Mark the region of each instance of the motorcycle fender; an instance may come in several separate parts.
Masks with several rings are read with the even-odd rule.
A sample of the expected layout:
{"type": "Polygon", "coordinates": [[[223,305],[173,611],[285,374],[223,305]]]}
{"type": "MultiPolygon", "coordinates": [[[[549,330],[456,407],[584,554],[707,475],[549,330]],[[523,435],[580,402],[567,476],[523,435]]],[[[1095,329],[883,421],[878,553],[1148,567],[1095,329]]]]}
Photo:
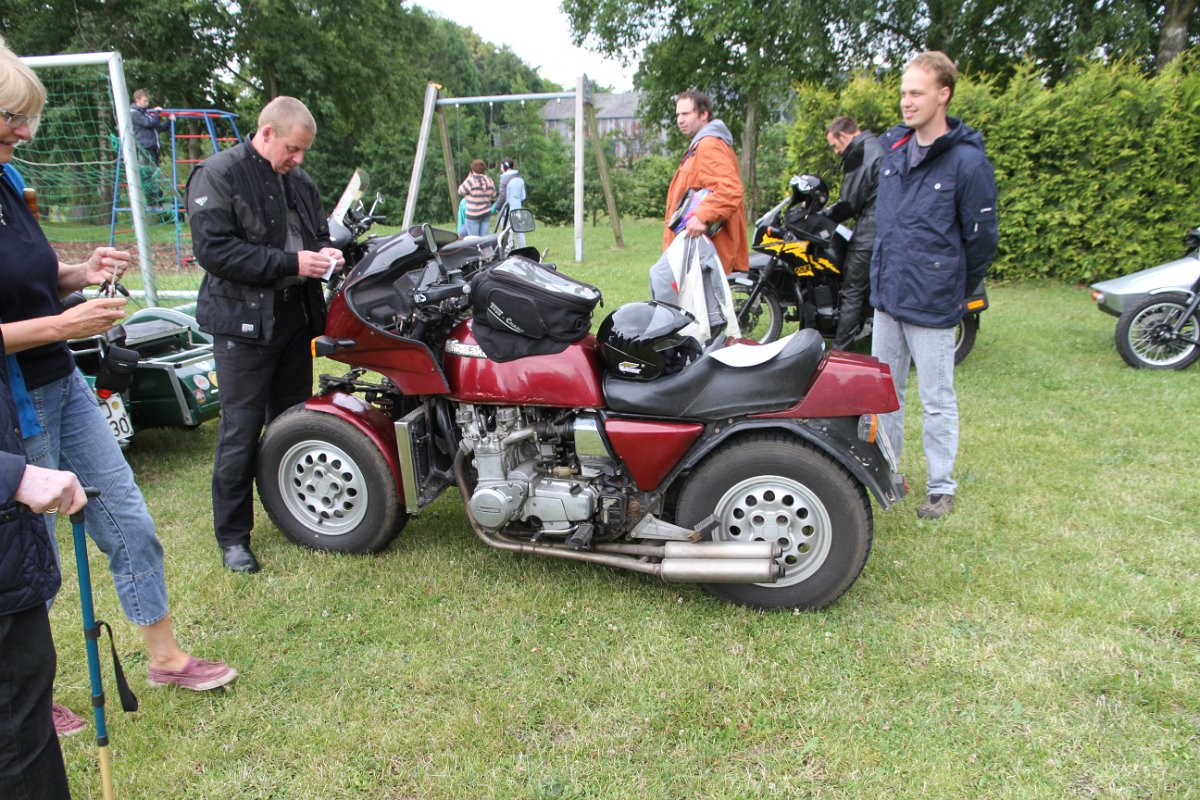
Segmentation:
{"type": "Polygon", "coordinates": [[[727,277],[728,284],[734,284],[750,288],[754,287],[755,281],[748,272],[735,272],[727,277]]]}
{"type": "Polygon", "coordinates": [[[968,295],[965,301],[965,313],[970,314],[974,314],[977,318],[980,313],[988,308],[989,304],[985,284],[982,279],[972,293],[968,295]]]}
{"type": "Polygon", "coordinates": [[[669,477],[672,481],[685,470],[693,468],[722,443],[733,437],[744,433],[774,430],[783,430],[809,443],[846,469],[857,480],[869,489],[884,509],[901,500],[906,495],[906,487],[903,477],[892,470],[878,444],[864,442],[858,438],[858,417],[832,417],[801,420],[745,420],[735,423],[711,436],[704,437],[669,477]]]}
{"type": "Polygon", "coordinates": [[[855,478],[868,488],[885,510],[906,496],[906,485],[903,477],[892,469],[878,444],[863,441],[858,436],[858,417],[834,417],[809,419],[800,424],[797,433],[826,453],[848,470],[855,478]]]}
{"type": "Polygon", "coordinates": [[[1170,293],[1174,294],[1179,293],[1186,294],[1189,304],[1196,294],[1188,288],[1178,287],[1159,287],[1149,291],[1147,294],[1151,295],[1166,294],[1170,293]]]}
{"type": "Polygon", "coordinates": [[[404,498],[404,489],[400,464],[397,449],[395,427],[390,418],[377,408],[355,395],[336,391],[320,395],[314,395],[304,405],[309,410],[333,415],[349,423],[361,431],[379,450],[388,464],[400,496],[404,498]]]}

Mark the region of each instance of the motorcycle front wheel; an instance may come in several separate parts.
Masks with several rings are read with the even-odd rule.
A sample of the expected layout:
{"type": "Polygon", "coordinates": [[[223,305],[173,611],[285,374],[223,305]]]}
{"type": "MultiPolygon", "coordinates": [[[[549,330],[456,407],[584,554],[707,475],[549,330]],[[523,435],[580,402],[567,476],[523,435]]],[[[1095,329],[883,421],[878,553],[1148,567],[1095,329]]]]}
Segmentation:
{"type": "Polygon", "coordinates": [[[1200,346],[1195,343],[1200,333],[1200,319],[1195,311],[1184,321],[1177,334],[1172,329],[1188,310],[1189,297],[1181,293],[1164,293],[1149,296],[1124,312],[1119,318],[1115,334],[1116,347],[1125,362],[1133,368],[1162,369],[1183,369],[1200,357],[1200,346]]]}
{"type": "Polygon", "coordinates": [[[832,603],[852,585],[865,565],[871,546],[873,527],[870,504],[863,487],[829,458],[781,432],[751,436],[720,448],[706,459],[686,483],[677,502],[676,523],[690,529],[712,514],[720,521],[713,539],[732,541],[770,541],[779,543],[784,551],[777,562],[785,568],[785,576],[772,584],[701,584],[706,591],[728,602],[760,609],[820,609],[832,603]]]}
{"type": "Polygon", "coordinates": [[[764,287],[750,307],[746,308],[752,293],[752,287],[731,280],[729,283],[734,309],[738,316],[742,338],[753,340],[763,344],[769,343],[779,338],[783,328],[783,313],[781,301],[775,291],[769,287],[764,287]]]}
{"type": "Polygon", "coordinates": [[[257,480],[260,498],[271,520],[290,541],[317,550],[336,552],[371,553],[384,549],[401,531],[409,518],[401,503],[389,464],[372,441],[351,424],[328,413],[312,411],[299,405],[277,418],[266,429],[257,455],[257,480]]]}

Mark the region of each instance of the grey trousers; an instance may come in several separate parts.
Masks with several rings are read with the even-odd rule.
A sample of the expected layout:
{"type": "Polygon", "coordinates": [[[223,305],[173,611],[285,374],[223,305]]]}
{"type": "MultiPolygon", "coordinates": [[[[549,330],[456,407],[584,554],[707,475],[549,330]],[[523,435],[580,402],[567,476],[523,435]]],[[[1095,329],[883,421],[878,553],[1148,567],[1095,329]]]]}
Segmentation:
{"type": "Polygon", "coordinates": [[[930,328],[899,321],[877,308],[874,313],[872,337],[872,354],[890,367],[900,404],[900,410],[881,416],[882,424],[899,460],[903,444],[906,387],[910,365],[916,365],[919,396],[923,410],[923,443],[928,466],[927,494],[954,495],[957,484],[951,476],[957,452],[959,432],[959,418],[954,382],[955,328],[930,328]]]}

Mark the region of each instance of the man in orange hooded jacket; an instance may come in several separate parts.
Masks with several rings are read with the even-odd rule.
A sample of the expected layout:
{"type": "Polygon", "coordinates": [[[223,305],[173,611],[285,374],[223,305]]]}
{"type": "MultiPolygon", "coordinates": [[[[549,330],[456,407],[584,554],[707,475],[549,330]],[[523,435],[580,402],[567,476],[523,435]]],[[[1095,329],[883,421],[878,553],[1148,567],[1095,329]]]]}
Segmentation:
{"type": "Polygon", "coordinates": [[[671,224],[672,218],[689,189],[709,191],[679,233],[694,237],[702,235],[719,225],[715,232],[710,234],[725,273],[748,270],[748,246],[744,190],[739,174],[737,157],[732,147],[732,134],[721,120],[713,118],[711,101],[707,95],[695,89],[690,89],[678,96],[676,106],[677,124],[681,132],[690,138],[689,146],[669,187],[667,199],[663,246],[665,251],[677,235],[671,224]]]}

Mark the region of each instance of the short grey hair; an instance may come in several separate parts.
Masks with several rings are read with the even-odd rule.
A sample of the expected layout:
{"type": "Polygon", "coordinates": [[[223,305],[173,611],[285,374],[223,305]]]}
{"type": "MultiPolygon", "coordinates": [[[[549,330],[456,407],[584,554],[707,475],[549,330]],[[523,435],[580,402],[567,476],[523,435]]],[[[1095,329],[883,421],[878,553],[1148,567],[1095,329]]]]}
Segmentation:
{"type": "Polygon", "coordinates": [[[318,129],[314,118],[304,103],[294,97],[286,96],[278,96],[269,102],[260,112],[257,125],[259,131],[270,125],[278,134],[287,135],[297,125],[315,134],[318,129]]]}

